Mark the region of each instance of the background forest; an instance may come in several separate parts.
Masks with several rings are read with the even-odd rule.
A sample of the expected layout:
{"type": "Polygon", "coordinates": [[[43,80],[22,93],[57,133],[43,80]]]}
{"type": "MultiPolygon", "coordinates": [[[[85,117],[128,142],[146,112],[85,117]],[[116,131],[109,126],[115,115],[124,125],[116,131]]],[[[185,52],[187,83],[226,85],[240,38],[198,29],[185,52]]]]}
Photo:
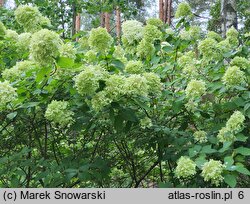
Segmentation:
{"type": "Polygon", "coordinates": [[[249,0],[122,0],[0,0],[0,187],[190,187],[250,187],[250,138],[250,4],[249,0]]]}

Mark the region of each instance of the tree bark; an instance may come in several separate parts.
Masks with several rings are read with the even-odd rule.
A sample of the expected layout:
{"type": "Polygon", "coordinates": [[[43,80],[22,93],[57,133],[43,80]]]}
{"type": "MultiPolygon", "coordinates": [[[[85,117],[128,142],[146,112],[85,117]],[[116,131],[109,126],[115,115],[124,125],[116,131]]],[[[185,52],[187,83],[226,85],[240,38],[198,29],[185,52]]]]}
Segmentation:
{"type": "Polygon", "coordinates": [[[0,7],[3,7],[4,5],[4,0],[0,0],[0,7]]]}
{"type": "Polygon", "coordinates": [[[81,16],[79,12],[76,17],[76,27],[75,25],[76,29],[76,33],[80,31],[81,23],[81,16]]]}
{"type": "Polygon", "coordinates": [[[119,7],[117,7],[116,10],[116,31],[118,43],[120,42],[121,34],[121,12],[119,7]]]}
{"type": "Polygon", "coordinates": [[[233,26],[234,26],[236,30],[238,26],[237,17],[236,4],[236,0],[221,0],[221,15],[222,19],[221,24],[222,33],[225,38],[226,34],[226,33],[229,28],[233,26]]]}
{"type": "Polygon", "coordinates": [[[76,9],[76,5],[73,1],[72,6],[73,15],[72,18],[72,36],[74,36],[76,32],[76,16],[77,14],[76,9]]]}
{"type": "Polygon", "coordinates": [[[167,14],[168,10],[168,0],[164,0],[163,7],[163,20],[165,24],[167,22],[167,18],[168,12],[167,14]]]}
{"type": "Polygon", "coordinates": [[[172,6],[172,0],[168,0],[168,6],[167,17],[167,21],[168,25],[171,25],[171,20],[172,6]]]}
{"type": "Polygon", "coordinates": [[[163,0],[159,0],[159,18],[163,21],[164,21],[163,16],[164,16],[163,13],[163,0]]]}
{"type": "Polygon", "coordinates": [[[100,17],[101,18],[100,25],[101,27],[105,27],[105,16],[104,12],[101,12],[100,17]]]}
{"type": "Polygon", "coordinates": [[[105,12],[105,28],[106,28],[109,33],[110,31],[110,18],[111,14],[107,12],[105,12]]]}

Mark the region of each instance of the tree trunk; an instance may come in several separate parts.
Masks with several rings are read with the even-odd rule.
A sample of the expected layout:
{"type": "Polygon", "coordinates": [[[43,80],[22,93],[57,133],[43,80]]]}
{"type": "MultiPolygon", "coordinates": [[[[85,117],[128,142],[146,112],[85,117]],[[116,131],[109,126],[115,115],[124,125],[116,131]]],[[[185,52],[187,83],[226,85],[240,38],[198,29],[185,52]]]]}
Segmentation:
{"type": "Polygon", "coordinates": [[[81,23],[81,17],[79,12],[76,17],[76,27],[75,25],[76,29],[76,33],[80,31],[81,23]]]}
{"type": "Polygon", "coordinates": [[[163,21],[164,21],[163,16],[163,0],[159,0],[159,18],[163,21]]]}
{"type": "Polygon", "coordinates": [[[232,26],[234,26],[237,30],[238,24],[237,19],[236,4],[236,0],[221,0],[221,18],[222,16],[221,27],[223,36],[225,37],[226,35],[227,30],[232,26]]]}
{"type": "Polygon", "coordinates": [[[116,10],[116,31],[118,43],[120,42],[121,34],[121,12],[119,7],[117,7],[116,10]]]}
{"type": "Polygon", "coordinates": [[[100,25],[101,27],[105,27],[105,16],[103,12],[101,12],[100,17],[100,25]]]}
{"type": "Polygon", "coordinates": [[[76,9],[76,5],[73,1],[72,6],[72,10],[73,14],[72,19],[72,36],[74,36],[76,32],[76,16],[77,14],[76,9]]]}
{"type": "Polygon", "coordinates": [[[4,5],[4,0],[0,0],[0,7],[3,7],[4,5]]]}
{"type": "Polygon", "coordinates": [[[111,14],[107,12],[105,12],[105,28],[106,28],[109,33],[110,31],[110,18],[111,14]]]}
{"type": "Polygon", "coordinates": [[[171,20],[172,6],[172,0],[168,0],[168,6],[167,17],[167,21],[168,25],[171,25],[171,20]]]}
{"type": "Polygon", "coordinates": [[[163,5],[164,3],[163,8],[163,20],[165,24],[167,22],[167,18],[168,12],[167,14],[168,10],[168,0],[164,0],[164,1],[163,5]]]}

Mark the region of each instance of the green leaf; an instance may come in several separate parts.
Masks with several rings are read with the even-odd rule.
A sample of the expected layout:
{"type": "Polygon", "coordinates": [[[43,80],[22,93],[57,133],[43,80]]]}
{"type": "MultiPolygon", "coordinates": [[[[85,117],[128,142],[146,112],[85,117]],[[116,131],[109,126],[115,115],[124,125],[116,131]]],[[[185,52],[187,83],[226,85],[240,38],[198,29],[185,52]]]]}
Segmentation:
{"type": "Polygon", "coordinates": [[[205,162],[207,162],[206,158],[204,157],[206,156],[202,156],[198,157],[195,161],[195,162],[197,166],[197,167],[201,169],[205,162]]]}
{"type": "Polygon", "coordinates": [[[240,148],[235,149],[236,153],[239,154],[246,156],[249,156],[250,154],[250,148],[242,147],[238,147],[240,148]]]}
{"type": "Polygon", "coordinates": [[[137,118],[134,111],[132,109],[128,108],[120,110],[120,113],[119,113],[124,120],[129,121],[136,122],[137,120],[137,118]]]}
{"type": "Polygon", "coordinates": [[[201,151],[201,153],[209,154],[217,152],[217,150],[211,148],[211,145],[207,145],[203,147],[201,151]]]}
{"type": "Polygon", "coordinates": [[[59,67],[60,68],[70,68],[74,67],[74,60],[70,58],[62,57],[60,57],[59,59],[58,57],[57,64],[59,67]]]}
{"type": "Polygon", "coordinates": [[[236,176],[234,175],[228,174],[224,176],[224,180],[226,184],[227,183],[230,187],[234,188],[235,187],[237,183],[236,176]]]}
{"type": "Polygon", "coordinates": [[[114,60],[112,60],[112,62],[113,66],[117,68],[121,71],[123,71],[125,67],[123,63],[124,62],[119,61],[121,60],[116,59],[114,60]]]}
{"type": "Polygon", "coordinates": [[[225,142],[224,141],[223,146],[219,151],[221,153],[222,153],[228,150],[232,143],[233,142],[225,142]]]}
{"type": "Polygon", "coordinates": [[[122,115],[117,115],[116,117],[115,115],[114,122],[114,127],[117,132],[121,132],[123,129],[123,121],[124,121],[122,117],[120,116],[122,115]]]}
{"type": "Polygon", "coordinates": [[[199,145],[195,145],[194,147],[189,149],[189,155],[191,158],[197,155],[201,149],[202,147],[199,145]]]}
{"type": "Polygon", "coordinates": [[[247,137],[244,135],[240,133],[241,134],[237,134],[236,137],[236,141],[246,142],[248,138],[249,137],[247,137]]]}
{"type": "Polygon", "coordinates": [[[21,104],[21,108],[29,108],[34,107],[40,104],[40,102],[29,102],[27,103],[26,103],[22,105],[21,104]]]}
{"type": "Polygon", "coordinates": [[[226,165],[226,169],[230,167],[234,164],[234,160],[232,156],[228,156],[224,158],[224,164],[226,165]]]}
{"type": "Polygon", "coordinates": [[[16,110],[15,112],[9,113],[7,116],[8,119],[10,120],[14,119],[17,115],[17,114],[16,110]]]}
{"type": "Polygon", "coordinates": [[[36,78],[36,82],[39,83],[45,79],[47,79],[49,76],[51,71],[51,67],[43,67],[42,70],[41,68],[37,74],[36,78]]]}
{"type": "Polygon", "coordinates": [[[240,165],[236,165],[236,169],[235,170],[240,173],[247,175],[249,175],[250,177],[250,171],[246,168],[245,167],[240,165]]]}

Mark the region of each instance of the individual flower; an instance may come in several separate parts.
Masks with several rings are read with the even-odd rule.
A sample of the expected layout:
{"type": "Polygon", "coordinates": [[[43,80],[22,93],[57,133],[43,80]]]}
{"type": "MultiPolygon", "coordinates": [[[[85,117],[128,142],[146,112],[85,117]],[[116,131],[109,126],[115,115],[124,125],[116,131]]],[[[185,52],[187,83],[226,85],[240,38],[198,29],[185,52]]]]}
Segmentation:
{"type": "Polygon", "coordinates": [[[153,54],[154,54],[155,50],[154,45],[152,43],[148,43],[147,41],[143,39],[139,44],[137,47],[137,56],[140,56],[138,57],[143,58],[150,59],[153,54]]]}
{"type": "Polygon", "coordinates": [[[20,5],[15,11],[15,17],[17,22],[24,28],[25,32],[34,32],[40,29],[40,23],[42,18],[42,14],[39,11],[37,7],[26,5],[20,5]]]}
{"type": "Polygon", "coordinates": [[[93,95],[95,92],[99,87],[99,81],[104,79],[105,75],[105,73],[104,69],[99,66],[86,66],[83,71],[77,75],[74,79],[75,82],[75,86],[78,92],[82,95],[93,95]]]}
{"type": "Polygon", "coordinates": [[[206,85],[204,81],[200,80],[191,80],[188,84],[186,89],[185,91],[188,98],[193,98],[200,97],[205,94],[206,90],[206,85]]]}
{"type": "Polygon", "coordinates": [[[161,39],[163,35],[162,34],[162,33],[156,26],[152,25],[148,24],[150,25],[146,25],[144,28],[143,37],[143,39],[149,43],[154,43],[154,41],[159,40],[161,39]]]}
{"type": "Polygon", "coordinates": [[[55,58],[59,56],[59,52],[62,42],[58,34],[52,31],[50,31],[46,29],[43,29],[33,34],[30,45],[30,53],[32,58],[37,62],[42,65],[46,65],[50,64],[54,62],[55,58]]]}
{"type": "Polygon", "coordinates": [[[18,35],[16,31],[8,29],[7,31],[6,29],[6,33],[5,38],[16,42],[18,39],[18,35]]]}
{"type": "Polygon", "coordinates": [[[158,27],[159,29],[163,28],[164,24],[163,21],[158,18],[150,18],[146,21],[147,25],[152,25],[158,27]]]}
{"type": "Polygon", "coordinates": [[[207,133],[204,131],[197,131],[192,135],[194,136],[194,140],[200,142],[198,143],[203,143],[207,142],[207,133]]]}
{"type": "Polygon", "coordinates": [[[19,35],[17,40],[17,44],[16,44],[19,51],[22,52],[27,52],[29,51],[30,41],[31,43],[32,34],[30,33],[23,33],[19,35]]]}
{"type": "Polygon", "coordinates": [[[230,63],[231,66],[236,66],[244,70],[250,70],[250,61],[243,57],[235,56],[237,57],[234,57],[230,63]]]}
{"type": "Polygon", "coordinates": [[[153,94],[158,95],[161,93],[163,86],[162,82],[161,84],[161,80],[160,78],[157,74],[151,72],[147,72],[143,73],[144,74],[142,75],[146,78],[148,87],[149,87],[148,89],[149,93],[153,94]]]}
{"type": "Polygon", "coordinates": [[[65,43],[67,44],[62,44],[62,46],[60,46],[59,53],[60,51],[60,56],[63,57],[74,59],[76,58],[76,50],[72,44],[70,43],[65,43]]]}
{"type": "Polygon", "coordinates": [[[175,16],[177,18],[185,17],[189,17],[192,16],[192,13],[190,5],[186,2],[183,2],[179,4],[176,11],[175,16]]]}
{"type": "Polygon", "coordinates": [[[228,87],[237,86],[241,86],[239,85],[245,84],[245,79],[246,81],[245,74],[243,71],[241,71],[239,67],[235,66],[231,66],[229,67],[228,67],[223,77],[222,78],[223,83],[228,87]]]}
{"type": "Polygon", "coordinates": [[[131,60],[132,61],[128,61],[125,67],[125,71],[128,73],[133,74],[139,74],[144,72],[144,70],[143,63],[141,61],[137,61],[131,60]]]}
{"type": "Polygon", "coordinates": [[[129,21],[125,21],[122,25],[122,41],[125,46],[129,45],[133,45],[141,40],[143,36],[143,24],[135,20],[127,20],[129,21]]]}
{"type": "Polygon", "coordinates": [[[196,166],[195,162],[190,159],[190,158],[185,156],[181,156],[177,162],[177,166],[174,172],[176,177],[179,179],[188,179],[195,175],[196,173],[196,166]]]}
{"type": "Polygon", "coordinates": [[[220,184],[224,179],[222,175],[223,171],[225,167],[222,163],[221,161],[218,161],[211,159],[208,162],[204,163],[203,167],[202,165],[202,171],[201,175],[204,179],[204,181],[209,181],[216,186],[219,186],[220,184]]]}
{"type": "Polygon", "coordinates": [[[46,119],[54,123],[59,125],[59,126],[63,127],[71,125],[74,121],[72,117],[75,114],[70,110],[68,110],[68,106],[69,106],[68,102],[64,101],[59,101],[53,100],[48,106],[46,110],[45,115],[46,119]]]}
{"type": "Polygon", "coordinates": [[[107,31],[106,28],[98,27],[100,28],[95,28],[90,31],[89,40],[88,38],[88,43],[91,49],[95,51],[103,53],[104,52],[109,50],[113,42],[113,38],[111,36],[107,31]]]}
{"type": "Polygon", "coordinates": [[[143,129],[150,128],[152,125],[152,120],[150,118],[146,117],[140,120],[140,125],[143,129]]]}
{"type": "Polygon", "coordinates": [[[213,31],[208,31],[207,36],[207,38],[210,38],[216,40],[218,42],[222,41],[222,39],[221,35],[220,35],[217,33],[213,31]]]}
{"type": "Polygon", "coordinates": [[[124,83],[124,92],[129,95],[134,96],[146,96],[148,95],[148,91],[149,87],[147,83],[147,81],[145,77],[136,74],[132,74],[134,75],[131,75],[127,78],[126,79],[124,83]]]}
{"type": "Polygon", "coordinates": [[[17,96],[16,89],[17,88],[13,88],[10,84],[9,81],[3,81],[5,82],[0,82],[0,109],[5,109],[7,104],[16,100],[18,95],[17,96]]]}
{"type": "Polygon", "coordinates": [[[15,66],[9,69],[5,69],[2,73],[2,77],[6,80],[13,81],[17,79],[21,79],[25,74],[26,72],[32,69],[35,69],[37,66],[35,62],[27,60],[23,61],[17,62],[15,66]]]}
{"type": "Polygon", "coordinates": [[[6,33],[6,29],[3,23],[0,21],[0,37],[3,37],[6,33]]]}

